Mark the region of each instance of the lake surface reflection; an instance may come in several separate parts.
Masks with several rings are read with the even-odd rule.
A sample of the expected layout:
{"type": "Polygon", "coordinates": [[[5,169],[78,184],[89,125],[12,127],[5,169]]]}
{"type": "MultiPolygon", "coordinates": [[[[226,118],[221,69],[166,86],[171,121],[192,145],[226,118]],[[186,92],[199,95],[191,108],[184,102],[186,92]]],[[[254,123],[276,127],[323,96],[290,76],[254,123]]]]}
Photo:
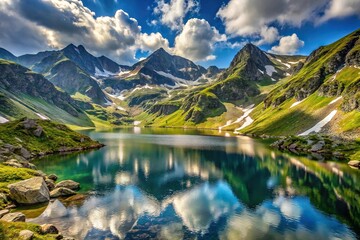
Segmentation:
{"type": "Polygon", "coordinates": [[[360,229],[360,184],[360,173],[344,164],[329,162],[317,162],[301,157],[295,157],[277,152],[254,140],[246,137],[223,137],[198,134],[212,134],[198,131],[141,129],[126,129],[103,132],[97,130],[85,133],[107,145],[102,149],[79,154],[47,157],[36,162],[38,168],[47,173],[56,173],[60,179],[72,179],[81,183],[82,192],[92,192],[86,199],[76,204],[57,200],[49,204],[42,214],[30,221],[39,223],[55,223],[65,235],[69,235],[82,239],[284,239],[356,239],[359,235],[356,229],[360,229]]]}

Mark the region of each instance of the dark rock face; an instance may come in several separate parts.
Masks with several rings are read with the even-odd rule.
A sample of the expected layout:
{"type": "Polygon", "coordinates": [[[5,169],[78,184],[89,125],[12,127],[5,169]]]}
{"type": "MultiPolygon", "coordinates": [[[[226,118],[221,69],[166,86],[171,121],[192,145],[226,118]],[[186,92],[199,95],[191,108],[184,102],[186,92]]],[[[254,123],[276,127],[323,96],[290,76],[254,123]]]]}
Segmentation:
{"type": "Polygon", "coordinates": [[[160,71],[172,74],[174,76],[183,79],[193,81],[197,79],[207,72],[205,68],[195,64],[191,61],[182,57],[171,55],[162,48],[160,48],[152,54],[146,59],[134,65],[132,69],[141,68],[146,68],[150,69],[154,71],[160,71]]]}
{"type": "Polygon", "coordinates": [[[168,103],[164,103],[162,104],[156,104],[152,107],[150,108],[149,112],[152,113],[157,113],[159,115],[169,115],[173,113],[179,109],[180,107],[179,105],[175,104],[168,103]]]}
{"type": "Polygon", "coordinates": [[[3,59],[11,61],[16,61],[17,59],[17,57],[10,52],[5,49],[1,48],[0,49],[0,58],[3,59]]]}
{"type": "Polygon", "coordinates": [[[17,64],[0,64],[0,85],[6,90],[15,94],[26,94],[31,96],[40,98],[44,99],[47,103],[53,104],[69,113],[74,116],[77,117],[81,111],[77,106],[75,101],[66,93],[61,92],[56,89],[55,86],[41,75],[32,72],[28,69],[17,64]]]}

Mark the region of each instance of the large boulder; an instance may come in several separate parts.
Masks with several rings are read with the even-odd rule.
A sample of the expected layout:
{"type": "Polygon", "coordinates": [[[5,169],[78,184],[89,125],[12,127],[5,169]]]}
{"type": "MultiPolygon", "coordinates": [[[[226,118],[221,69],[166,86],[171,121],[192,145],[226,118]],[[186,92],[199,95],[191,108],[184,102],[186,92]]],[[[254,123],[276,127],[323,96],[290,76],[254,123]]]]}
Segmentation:
{"type": "Polygon", "coordinates": [[[32,240],[34,236],[34,233],[32,231],[28,230],[24,230],[20,231],[19,235],[19,239],[24,240],[32,240]]]}
{"type": "Polygon", "coordinates": [[[43,178],[41,177],[35,177],[29,179],[12,184],[11,183],[8,187],[10,190],[10,194],[11,198],[15,200],[17,203],[22,204],[35,204],[49,201],[50,200],[50,196],[49,191],[43,178]]]}
{"type": "Polygon", "coordinates": [[[55,189],[50,192],[50,196],[51,198],[55,198],[65,196],[69,196],[77,194],[72,190],[64,187],[60,187],[55,189]]]}
{"type": "Polygon", "coordinates": [[[80,184],[72,180],[66,180],[62,181],[57,184],[55,188],[59,188],[62,187],[67,188],[73,190],[78,190],[80,188],[80,184]]]}
{"type": "Polygon", "coordinates": [[[13,213],[9,213],[5,215],[0,219],[7,222],[25,222],[26,217],[25,216],[23,213],[19,212],[15,212],[13,213]]]}

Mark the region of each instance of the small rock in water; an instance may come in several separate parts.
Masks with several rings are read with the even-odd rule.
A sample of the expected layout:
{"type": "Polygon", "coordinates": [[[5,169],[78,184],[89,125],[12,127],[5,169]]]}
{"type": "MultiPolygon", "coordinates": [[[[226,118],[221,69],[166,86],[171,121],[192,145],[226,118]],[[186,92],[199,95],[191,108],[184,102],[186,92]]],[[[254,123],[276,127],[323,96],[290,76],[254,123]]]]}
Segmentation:
{"type": "Polygon", "coordinates": [[[47,176],[48,178],[54,181],[56,181],[58,179],[57,175],[53,174],[51,174],[47,176]]]}
{"type": "Polygon", "coordinates": [[[20,230],[19,237],[22,240],[29,240],[33,239],[34,233],[32,231],[28,230],[22,230],[21,232],[20,230]]]}
{"type": "Polygon", "coordinates": [[[62,187],[67,188],[73,190],[79,190],[80,186],[80,184],[72,180],[65,180],[60,182],[59,183],[55,185],[57,186],[54,188],[58,188],[62,187]]]}
{"type": "Polygon", "coordinates": [[[58,230],[53,224],[44,224],[40,226],[40,230],[42,234],[58,234],[59,231],[58,230]]]}
{"type": "Polygon", "coordinates": [[[72,190],[64,187],[60,187],[55,189],[50,192],[50,197],[53,198],[64,196],[69,196],[77,194],[72,190]]]}
{"type": "Polygon", "coordinates": [[[19,212],[15,212],[13,213],[9,213],[5,215],[1,218],[1,220],[9,222],[25,222],[26,217],[25,216],[23,213],[19,212]]]}

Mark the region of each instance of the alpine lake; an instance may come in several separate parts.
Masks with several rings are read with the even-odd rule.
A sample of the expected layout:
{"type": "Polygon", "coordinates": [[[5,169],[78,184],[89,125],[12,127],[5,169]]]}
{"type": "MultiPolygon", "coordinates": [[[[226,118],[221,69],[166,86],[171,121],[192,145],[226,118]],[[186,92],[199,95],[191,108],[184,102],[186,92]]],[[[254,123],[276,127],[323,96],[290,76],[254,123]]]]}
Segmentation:
{"type": "Polygon", "coordinates": [[[72,201],[56,200],[44,205],[20,210],[26,214],[30,222],[55,224],[63,234],[82,239],[228,239],[357,239],[360,235],[360,171],[350,168],[347,164],[329,160],[315,161],[308,158],[279,152],[269,147],[269,143],[251,138],[218,132],[195,130],[136,128],[119,129],[109,131],[93,130],[82,132],[106,145],[103,149],[79,153],[49,156],[35,161],[38,169],[48,174],[55,173],[60,180],[71,179],[81,184],[80,195],[72,201]]]}

